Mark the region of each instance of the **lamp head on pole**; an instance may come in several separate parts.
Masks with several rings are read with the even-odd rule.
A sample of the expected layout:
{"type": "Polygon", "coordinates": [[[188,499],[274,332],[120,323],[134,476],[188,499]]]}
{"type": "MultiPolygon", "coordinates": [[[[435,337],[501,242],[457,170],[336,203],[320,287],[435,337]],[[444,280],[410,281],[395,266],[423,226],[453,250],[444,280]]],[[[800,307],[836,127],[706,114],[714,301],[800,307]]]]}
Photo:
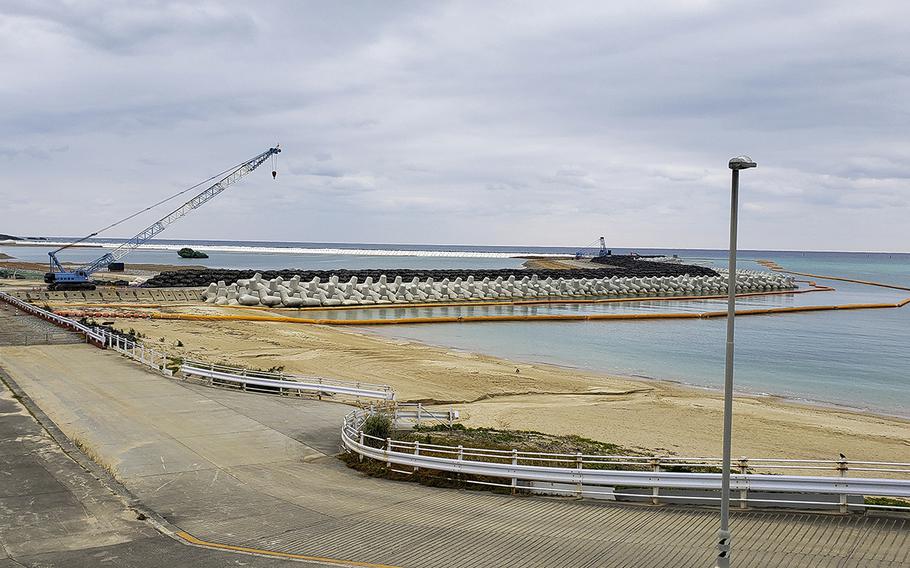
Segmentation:
{"type": "Polygon", "coordinates": [[[756,167],[757,163],[752,160],[749,156],[742,155],[731,158],[729,162],[729,168],[732,170],[741,170],[756,167]]]}

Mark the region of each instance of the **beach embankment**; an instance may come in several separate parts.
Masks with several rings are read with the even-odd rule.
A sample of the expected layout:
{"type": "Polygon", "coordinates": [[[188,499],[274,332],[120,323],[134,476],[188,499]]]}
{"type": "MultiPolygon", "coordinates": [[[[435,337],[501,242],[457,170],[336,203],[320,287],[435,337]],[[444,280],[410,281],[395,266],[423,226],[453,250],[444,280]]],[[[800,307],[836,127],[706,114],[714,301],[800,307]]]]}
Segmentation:
{"type": "MultiPolygon", "coordinates": [[[[722,399],[718,391],[692,388],[675,383],[627,378],[550,365],[519,363],[500,358],[376,336],[360,330],[309,326],[290,326],[270,322],[126,320],[114,320],[117,327],[141,334],[144,340],[167,349],[175,356],[260,369],[280,368],[293,373],[390,384],[401,401],[420,401],[459,409],[467,426],[539,431],[556,435],[573,434],[648,451],[707,456],[719,455],[722,399]]],[[[735,402],[734,455],[831,459],[842,453],[859,460],[906,461],[910,436],[910,420],[839,408],[800,404],[773,397],[742,395],[735,402]]]]}

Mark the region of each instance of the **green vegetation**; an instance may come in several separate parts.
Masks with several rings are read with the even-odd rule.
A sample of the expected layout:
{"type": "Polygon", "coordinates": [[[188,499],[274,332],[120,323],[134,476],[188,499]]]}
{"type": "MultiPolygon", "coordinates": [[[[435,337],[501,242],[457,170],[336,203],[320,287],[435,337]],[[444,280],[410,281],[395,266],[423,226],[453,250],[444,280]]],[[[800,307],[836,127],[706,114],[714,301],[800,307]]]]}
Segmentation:
{"type": "Polygon", "coordinates": [[[885,497],[864,497],[864,503],[870,505],[875,505],[891,507],[910,507],[910,500],[897,498],[885,497]]]}
{"type": "Polygon", "coordinates": [[[209,258],[207,254],[203,252],[194,250],[194,249],[188,247],[184,247],[178,251],[178,255],[182,258],[209,258]]]}
{"type": "Polygon", "coordinates": [[[366,436],[370,436],[381,439],[379,440],[368,438],[364,439],[366,444],[375,447],[384,447],[384,440],[392,435],[392,421],[391,417],[385,414],[373,414],[365,420],[362,430],[366,436]]]}
{"type": "Polygon", "coordinates": [[[460,424],[450,426],[442,424],[429,427],[417,427],[409,431],[396,432],[396,439],[404,441],[418,441],[423,443],[456,446],[461,445],[470,447],[500,450],[510,450],[515,449],[525,452],[537,452],[567,454],[575,454],[579,452],[588,455],[648,455],[616,444],[601,442],[575,435],[557,436],[534,431],[506,430],[487,428],[466,428],[460,424]]]}
{"type": "Polygon", "coordinates": [[[167,361],[164,367],[174,373],[178,372],[183,364],[184,360],[182,357],[174,356],[167,356],[167,361]]]}

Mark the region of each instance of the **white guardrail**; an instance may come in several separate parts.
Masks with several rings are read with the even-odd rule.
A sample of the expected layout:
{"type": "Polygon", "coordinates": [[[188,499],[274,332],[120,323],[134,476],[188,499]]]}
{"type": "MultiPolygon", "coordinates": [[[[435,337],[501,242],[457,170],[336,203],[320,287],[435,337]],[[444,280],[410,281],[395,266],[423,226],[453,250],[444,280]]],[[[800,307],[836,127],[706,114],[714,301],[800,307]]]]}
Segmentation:
{"type": "Polygon", "coordinates": [[[46,320],[59,326],[84,334],[87,340],[102,343],[104,339],[99,329],[84,325],[76,321],[53,313],[47,310],[40,308],[4,292],[0,292],[0,299],[26,312],[46,320]]]}
{"type": "MultiPolygon", "coordinates": [[[[659,501],[706,502],[719,501],[720,474],[712,471],[671,471],[675,469],[720,469],[720,458],[693,458],[669,456],[616,456],[530,452],[475,448],[376,438],[361,431],[363,423],[373,410],[355,410],[344,419],[341,435],[346,448],[364,457],[417,470],[425,469],[479,477],[466,482],[545,494],[565,494],[598,498],[659,501]],[[505,483],[486,481],[482,478],[503,479],[505,483]],[[616,491],[617,486],[627,488],[625,492],[616,491]]],[[[910,506],[865,502],[864,497],[910,499],[910,463],[886,462],[739,458],[734,465],[739,472],[731,476],[732,499],[745,509],[749,503],[788,507],[837,507],[844,514],[851,507],[910,511],[910,506]],[[831,472],[832,476],[750,473],[755,470],[788,472],[805,471],[814,473],[831,472]],[[847,477],[849,471],[872,475],[888,475],[895,478],[847,477]]],[[[395,395],[389,386],[330,380],[188,362],[180,367],[185,376],[202,377],[209,380],[243,385],[247,389],[284,390],[339,394],[392,401],[395,395]]],[[[167,354],[103,329],[84,325],[0,292],[0,299],[38,317],[83,334],[88,342],[115,350],[144,365],[170,376],[167,354]]],[[[450,424],[459,417],[457,411],[432,411],[419,405],[398,404],[392,415],[397,425],[400,421],[436,421],[450,424]]]]}
{"type": "MultiPolygon", "coordinates": [[[[183,362],[180,368],[185,378],[202,377],[212,386],[236,385],[245,390],[264,392],[307,392],[319,395],[328,394],[392,401],[395,395],[390,386],[358,382],[299,376],[282,373],[254,371],[241,368],[193,362],[183,362]]],[[[118,334],[111,333],[104,328],[88,326],[36,306],[0,291],[0,299],[24,311],[68,329],[83,334],[87,341],[101,347],[114,350],[143,365],[169,376],[174,374],[168,367],[169,357],[166,353],[118,334]]]]}
{"type": "MultiPolygon", "coordinates": [[[[392,416],[394,427],[406,427],[412,425],[420,426],[427,423],[444,423],[450,427],[461,417],[457,410],[451,409],[444,411],[436,411],[426,408],[420,403],[397,403],[394,408],[394,413],[392,416]]],[[[371,407],[370,412],[374,412],[371,407]]]]}
{"type": "MultiPolygon", "coordinates": [[[[711,502],[720,500],[721,474],[710,470],[720,470],[720,458],[695,458],[668,456],[617,456],[531,452],[474,448],[377,438],[364,433],[361,426],[370,412],[357,410],[346,416],[342,429],[343,444],[347,449],[362,456],[383,462],[391,469],[393,464],[411,469],[408,471],[394,470],[405,474],[424,469],[479,477],[465,482],[509,488],[513,491],[548,494],[562,494],[605,499],[644,500],[657,504],[662,500],[685,502],[711,502]],[[501,482],[483,480],[490,478],[505,480],[501,482]],[[691,470],[686,472],[674,471],[683,468],[691,470]],[[616,489],[627,488],[624,493],[616,489]]],[[[732,500],[745,508],[751,503],[777,507],[818,508],[834,507],[845,513],[852,507],[910,511],[910,505],[866,503],[864,497],[910,498],[910,463],[740,458],[734,465],[739,472],[731,476],[732,500]],[[846,477],[848,471],[905,476],[909,479],[846,477]],[[791,475],[795,470],[812,472],[816,475],[791,475]],[[780,471],[785,473],[746,473],[756,469],[764,471],[780,471]],[[821,470],[830,471],[832,476],[817,475],[821,470]]]]}
{"type": "Polygon", "coordinates": [[[167,354],[138,342],[132,341],[121,335],[111,333],[104,328],[88,326],[75,320],[58,315],[0,291],[0,299],[26,312],[62,327],[84,335],[87,341],[100,347],[112,349],[146,366],[170,376],[172,372],[167,369],[168,358],[167,354]]]}
{"type": "Polygon", "coordinates": [[[201,377],[211,386],[225,383],[239,387],[243,390],[264,391],[273,392],[277,389],[281,392],[302,392],[315,393],[320,396],[326,394],[393,401],[395,396],[390,386],[358,382],[353,382],[322,378],[293,375],[280,372],[269,372],[248,370],[218,365],[187,361],[182,364],[181,371],[185,377],[201,377]]]}

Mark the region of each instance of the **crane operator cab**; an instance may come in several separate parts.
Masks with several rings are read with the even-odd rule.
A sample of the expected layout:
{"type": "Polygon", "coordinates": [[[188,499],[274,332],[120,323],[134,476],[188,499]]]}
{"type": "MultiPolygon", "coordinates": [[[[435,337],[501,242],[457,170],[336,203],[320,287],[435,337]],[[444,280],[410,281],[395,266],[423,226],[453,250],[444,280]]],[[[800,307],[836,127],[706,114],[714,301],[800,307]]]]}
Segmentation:
{"type": "Polygon", "coordinates": [[[56,272],[47,272],[44,276],[44,282],[49,284],[48,289],[52,291],[61,291],[65,290],[69,291],[78,290],[95,290],[95,285],[90,281],[87,273],[80,271],[71,272],[67,271],[60,271],[56,272]]]}

